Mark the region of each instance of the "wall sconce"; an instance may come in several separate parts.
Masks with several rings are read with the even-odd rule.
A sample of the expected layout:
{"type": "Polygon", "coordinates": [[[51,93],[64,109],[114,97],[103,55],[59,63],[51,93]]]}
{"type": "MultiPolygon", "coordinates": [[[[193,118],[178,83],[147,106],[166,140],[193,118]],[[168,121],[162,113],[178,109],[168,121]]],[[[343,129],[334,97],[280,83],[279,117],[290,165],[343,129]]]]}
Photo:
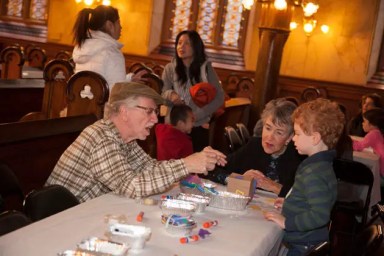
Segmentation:
{"type": "Polygon", "coordinates": [[[242,0],[242,4],[243,6],[246,10],[250,10],[252,7],[254,3],[254,0],[242,0]]]}
{"type": "MultiPolygon", "coordinates": [[[[296,8],[297,7],[301,6],[303,11],[303,29],[306,35],[310,36],[316,27],[317,21],[314,16],[319,8],[319,5],[315,1],[317,0],[291,0],[293,4],[296,8]]],[[[274,5],[275,9],[280,10],[285,10],[287,7],[287,1],[291,1],[289,0],[257,0],[260,2],[270,2],[274,1],[274,5]]],[[[255,0],[242,0],[243,7],[248,10],[250,10],[254,4],[255,0]]],[[[321,31],[325,34],[329,32],[329,25],[321,25],[321,31]]],[[[295,29],[300,25],[296,22],[292,21],[290,24],[290,29],[293,30],[295,29]]]]}
{"type": "Polygon", "coordinates": [[[75,0],[75,2],[79,4],[79,3],[83,3],[87,6],[92,6],[90,5],[96,4],[100,5],[100,4],[108,6],[111,5],[111,0],[75,0]]]}
{"type": "MultiPolygon", "coordinates": [[[[317,25],[317,18],[316,20],[315,15],[319,9],[319,5],[314,2],[316,0],[304,0],[299,3],[301,1],[296,1],[299,7],[301,5],[303,12],[303,29],[306,35],[310,36],[315,29],[317,25]]],[[[329,32],[329,26],[327,25],[322,25],[321,27],[321,31],[325,34],[329,32]]],[[[295,22],[291,22],[290,27],[291,31],[297,28],[299,24],[295,22]]]]}

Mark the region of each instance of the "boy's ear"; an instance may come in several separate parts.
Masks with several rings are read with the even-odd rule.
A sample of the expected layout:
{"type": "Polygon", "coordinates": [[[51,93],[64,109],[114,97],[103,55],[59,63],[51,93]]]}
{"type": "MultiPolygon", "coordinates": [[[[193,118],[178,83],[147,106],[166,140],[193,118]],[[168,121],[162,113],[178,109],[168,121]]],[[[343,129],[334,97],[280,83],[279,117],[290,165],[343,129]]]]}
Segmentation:
{"type": "Polygon", "coordinates": [[[319,132],[313,132],[312,135],[312,141],[313,145],[317,145],[321,140],[321,136],[319,132]]]}

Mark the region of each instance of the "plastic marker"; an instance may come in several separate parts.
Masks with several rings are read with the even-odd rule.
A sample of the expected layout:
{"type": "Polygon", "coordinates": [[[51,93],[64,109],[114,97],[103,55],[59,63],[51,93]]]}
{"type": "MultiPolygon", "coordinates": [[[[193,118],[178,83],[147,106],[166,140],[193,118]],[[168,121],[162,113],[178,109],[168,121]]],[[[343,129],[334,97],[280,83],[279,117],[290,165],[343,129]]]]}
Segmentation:
{"type": "Polygon", "coordinates": [[[184,244],[192,242],[195,242],[199,240],[199,236],[197,235],[191,235],[193,236],[184,237],[180,238],[180,243],[184,244]]]}
{"type": "Polygon", "coordinates": [[[218,221],[216,220],[212,221],[208,221],[203,223],[203,227],[205,228],[209,228],[213,226],[217,226],[218,225],[218,221]]]}
{"type": "Polygon", "coordinates": [[[136,220],[138,221],[136,222],[142,222],[144,213],[142,210],[137,216],[136,220]]]}

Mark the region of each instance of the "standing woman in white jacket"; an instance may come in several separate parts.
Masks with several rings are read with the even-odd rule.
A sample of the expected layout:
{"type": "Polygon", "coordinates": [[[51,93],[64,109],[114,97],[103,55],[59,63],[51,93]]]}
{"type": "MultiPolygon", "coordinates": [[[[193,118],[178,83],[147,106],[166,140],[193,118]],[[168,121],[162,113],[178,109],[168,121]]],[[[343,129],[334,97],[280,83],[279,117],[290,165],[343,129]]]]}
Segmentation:
{"type": "Polygon", "coordinates": [[[75,72],[86,70],[98,73],[105,78],[111,91],[113,85],[117,82],[131,81],[140,81],[145,71],[134,74],[126,74],[125,59],[121,51],[123,44],[117,41],[120,37],[122,29],[118,12],[116,8],[109,6],[100,5],[93,9],[89,8],[85,8],[79,12],[76,22],[73,28],[74,41],[76,45],[73,52],[73,61],[76,63],[75,72]]]}

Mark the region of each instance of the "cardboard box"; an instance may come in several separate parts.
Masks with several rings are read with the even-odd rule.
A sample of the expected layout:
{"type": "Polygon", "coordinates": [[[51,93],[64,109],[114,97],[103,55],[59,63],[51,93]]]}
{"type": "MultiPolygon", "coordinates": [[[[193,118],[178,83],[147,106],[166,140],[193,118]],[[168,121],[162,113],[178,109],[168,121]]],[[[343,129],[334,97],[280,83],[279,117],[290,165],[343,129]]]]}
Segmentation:
{"type": "Polygon", "coordinates": [[[256,181],[252,177],[244,176],[240,174],[234,173],[233,173],[228,177],[227,182],[227,191],[233,193],[240,194],[245,196],[249,196],[252,200],[256,187],[256,181]]]}

